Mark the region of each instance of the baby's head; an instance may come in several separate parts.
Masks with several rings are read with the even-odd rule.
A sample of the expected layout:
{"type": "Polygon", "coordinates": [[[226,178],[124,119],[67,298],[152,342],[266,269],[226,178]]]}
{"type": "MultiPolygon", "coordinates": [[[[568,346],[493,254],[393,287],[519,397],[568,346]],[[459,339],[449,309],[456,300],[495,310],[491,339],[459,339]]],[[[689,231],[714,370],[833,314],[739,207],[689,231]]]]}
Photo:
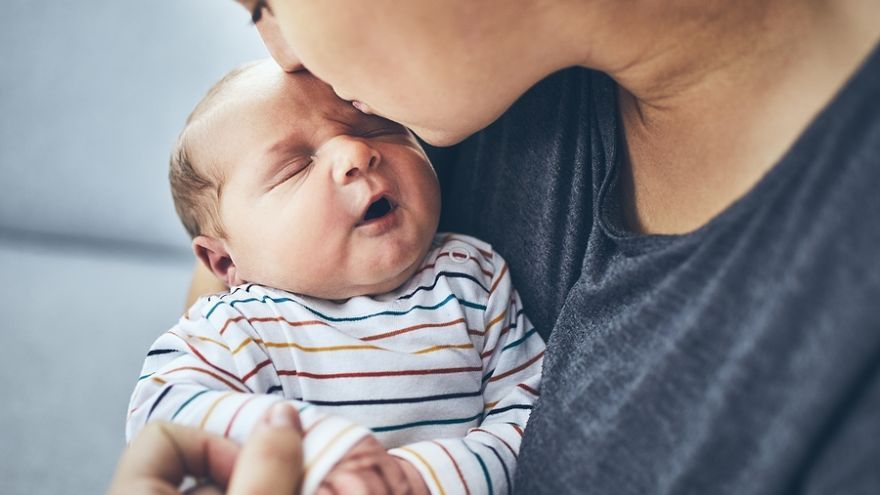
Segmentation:
{"type": "Polygon", "coordinates": [[[252,282],[325,299],[343,299],[357,295],[385,293],[399,286],[414,273],[429,248],[438,223],[440,203],[438,180],[422,148],[405,127],[379,117],[363,114],[335,95],[331,88],[307,73],[286,74],[271,61],[260,61],[235,70],[218,82],[197,106],[185,125],[171,158],[170,178],[176,209],[192,239],[194,252],[216,275],[230,285],[252,282]]]}

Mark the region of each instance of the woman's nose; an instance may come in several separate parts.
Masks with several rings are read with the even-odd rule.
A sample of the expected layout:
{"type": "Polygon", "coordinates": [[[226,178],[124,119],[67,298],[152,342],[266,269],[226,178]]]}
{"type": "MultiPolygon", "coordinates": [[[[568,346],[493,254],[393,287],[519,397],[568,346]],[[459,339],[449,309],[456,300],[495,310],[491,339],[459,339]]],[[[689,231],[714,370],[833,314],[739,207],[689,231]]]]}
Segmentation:
{"type": "Polygon", "coordinates": [[[332,173],[334,181],[341,185],[347,184],[370,172],[381,163],[382,157],[378,150],[367,140],[359,137],[349,136],[337,136],[323,146],[332,161],[332,173]]]}

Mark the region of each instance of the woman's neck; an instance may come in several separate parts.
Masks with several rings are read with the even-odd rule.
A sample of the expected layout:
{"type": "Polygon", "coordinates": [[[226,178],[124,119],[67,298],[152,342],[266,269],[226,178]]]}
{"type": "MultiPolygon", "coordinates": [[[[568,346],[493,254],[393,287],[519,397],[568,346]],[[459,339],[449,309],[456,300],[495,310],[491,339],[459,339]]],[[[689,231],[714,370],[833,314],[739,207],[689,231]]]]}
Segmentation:
{"type": "Polygon", "coordinates": [[[608,13],[608,19],[628,19],[628,28],[606,22],[609,28],[584,35],[590,48],[584,65],[608,72],[620,85],[620,109],[627,145],[627,162],[623,172],[623,205],[631,229],[648,233],[684,233],[698,228],[748,191],[780,158],[817,113],[829,102],[880,38],[880,26],[876,21],[880,9],[877,0],[838,0],[820,1],[750,0],[746,2],[714,2],[721,6],[705,7],[706,2],[695,0],[693,8],[675,12],[669,7],[658,7],[657,13],[635,2],[631,13],[608,13]]]}

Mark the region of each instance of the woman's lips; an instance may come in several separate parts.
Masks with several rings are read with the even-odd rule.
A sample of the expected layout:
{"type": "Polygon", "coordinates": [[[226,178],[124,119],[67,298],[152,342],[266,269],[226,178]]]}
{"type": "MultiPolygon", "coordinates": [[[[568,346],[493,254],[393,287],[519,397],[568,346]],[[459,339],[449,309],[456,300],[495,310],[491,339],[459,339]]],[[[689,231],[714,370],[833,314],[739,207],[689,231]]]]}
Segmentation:
{"type": "Polygon", "coordinates": [[[351,102],[352,106],[361,112],[365,114],[371,114],[373,113],[371,109],[365,104],[359,101],[355,100],[351,102]]]}

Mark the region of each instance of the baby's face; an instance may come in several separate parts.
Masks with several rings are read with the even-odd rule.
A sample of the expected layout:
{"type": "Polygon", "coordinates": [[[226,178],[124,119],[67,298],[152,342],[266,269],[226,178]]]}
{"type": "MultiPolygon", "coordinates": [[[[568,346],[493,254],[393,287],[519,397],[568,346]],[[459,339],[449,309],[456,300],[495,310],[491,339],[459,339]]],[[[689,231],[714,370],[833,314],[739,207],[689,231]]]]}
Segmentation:
{"type": "Polygon", "coordinates": [[[264,63],[246,70],[225,89],[221,101],[192,127],[194,163],[213,165],[221,177],[220,216],[226,236],[222,240],[234,265],[237,283],[254,282],[303,294],[330,299],[382,293],[396,288],[411,276],[427,252],[438,223],[440,203],[438,180],[422,148],[403,126],[381,118],[363,114],[336,96],[327,85],[306,73],[286,74],[273,63],[264,63]]]}

